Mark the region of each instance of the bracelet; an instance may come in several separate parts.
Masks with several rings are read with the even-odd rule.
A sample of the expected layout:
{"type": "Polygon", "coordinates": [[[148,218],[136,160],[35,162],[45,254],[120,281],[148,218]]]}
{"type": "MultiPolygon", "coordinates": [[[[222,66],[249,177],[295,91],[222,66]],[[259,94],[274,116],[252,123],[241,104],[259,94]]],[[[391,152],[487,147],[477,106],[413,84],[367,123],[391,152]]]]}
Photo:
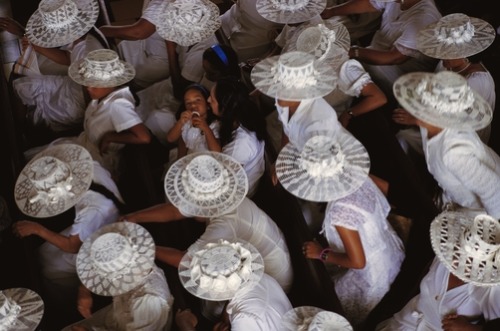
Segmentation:
{"type": "Polygon", "coordinates": [[[357,46],[352,46],[353,51],[354,55],[353,57],[356,59],[360,58],[359,57],[359,47],[357,46]]]}
{"type": "Polygon", "coordinates": [[[328,253],[333,250],[330,248],[327,248],[323,249],[320,253],[320,260],[324,262],[326,261],[328,257],[328,253]]]}

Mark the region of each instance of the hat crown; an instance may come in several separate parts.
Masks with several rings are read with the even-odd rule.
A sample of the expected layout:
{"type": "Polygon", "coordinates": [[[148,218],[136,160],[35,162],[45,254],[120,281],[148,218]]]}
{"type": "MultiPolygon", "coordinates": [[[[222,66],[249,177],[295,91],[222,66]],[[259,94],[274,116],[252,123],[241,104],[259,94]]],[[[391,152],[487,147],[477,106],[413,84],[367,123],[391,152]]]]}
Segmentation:
{"type": "Polygon", "coordinates": [[[345,156],[340,145],[330,138],[325,136],[314,136],[307,141],[302,150],[300,164],[303,169],[313,177],[320,178],[333,177],[343,171],[345,160],[345,156]]]}
{"type": "Polygon", "coordinates": [[[285,88],[302,88],[314,86],[318,83],[315,77],[316,72],[314,66],[315,57],[311,55],[303,52],[289,52],[280,56],[279,59],[277,69],[277,75],[274,76],[274,80],[281,83],[285,88]]]}
{"type": "Polygon", "coordinates": [[[14,326],[19,314],[21,310],[21,307],[8,297],[1,291],[0,292],[0,330],[10,330],[14,326]]]}
{"type": "Polygon", "coordinates": [[[79,13],[77,5],[71,0],[42,0],[40,3],[38,8],[42,18],[42,20],[47,27],[52,28],[58,28],[69,25],[71,22],[75,21],[79,13]]]}
{"type": "Polygon", "coordinates": [[[68,195],[74,195],[71,191],[72,187],[71,182],[73,178],[71,170],[68,164],[52,156],[42,156],[33,161],[27,175],[28,178],[32,183],[36,191],[36,195],[30,198],[30,204],[43,199],[47,204],[56,203],[62,198],[64,198],[68,195]]]}
{"type": "Polygon", "coordinates": [[[222,246],[216,246],[208,249],[202,254],[200,264],[201,269],[203,273],[211,276],[216,277],[220,275],[224,276],[228,276],[233,273],[237,270],[241,263],[241,256],[239,252],[235,249],[228,245],[224,245],[222,246]]]}
{"type": "Polygon", "coordinates": [[[473,225],[465,231],[461,239],[463,249],[472,257],[480,259],[492,259],[496,255],[500,248],[500,225],[498,221],[489,215],[479,215],[474,218],[473,225]]]}
{"type": "Polygon", "coordinates": [[[194,158],[187,166],[184,174],[187,178],[188,183],[191,188],[199,193],[206,194],[214,193],[221,189],[224,183],[224,168],[217,160],[210,156],[206,155],[201,155],[194,158]]]}
{"type": "Polygon", "coordinates": [[[296,47],[298,51],[301,51],[315,55],[321,61],[327,54],[331,48],[332,43],[336,41],[336,33],[322,24],[319,24],[316,26],[309,27],[302,31],[298,37],[296,43],[296,47]]]}
{"type": "Polygon", "coordinates": [[[306,7],[308,5],[309,1],[310,0],[271,0],[272,3],[274,7],[280,10],[289,11],[294,11],[299,10],[306,7]]]}
{"type": "Polygon", "coordinates": [[[124,236],[118,233],[113,232],[109,232],[98,237],[92,244],[90,249],[91,259],[98,272],[102,274],[109,274],[111,279],[114,273],[124,274],[123,272],[131,263],[133,256],[133,247],[129,240],[124,236]]]}
{"type": "Polygon", "coordinates": [[[460,44],[470,42],[474,36],[475,32],[474,26],[471,22],[470,18],[464,14],[459,13],[455,14],[452,14],[442,17],[440,21],[437,23],[435,33],[438,41],[447,44],[460,44]]]}
{"type": "Polygon", "coordinates": [[[192,29],[204,28],[207,23],[211,18],[210,13],[207,13],[207,8],[201,4],[196,1],[189,0],[185,0],[181,1],[178,0],[168,5],[172,7],[167,9],[172,11],[171,16],[175,17],[175,24],[179,25],[179,24],[192,29]]]}
{"type": "Polygon", "coordinates": [[[104,49],[99,49],[101,50],[90,51],[80,65],[78,73],[82,75],[84,78],[104,81],[119,77],[123,75],[125,71],[125,68],[118,55],[115,51],[104,49]]]}

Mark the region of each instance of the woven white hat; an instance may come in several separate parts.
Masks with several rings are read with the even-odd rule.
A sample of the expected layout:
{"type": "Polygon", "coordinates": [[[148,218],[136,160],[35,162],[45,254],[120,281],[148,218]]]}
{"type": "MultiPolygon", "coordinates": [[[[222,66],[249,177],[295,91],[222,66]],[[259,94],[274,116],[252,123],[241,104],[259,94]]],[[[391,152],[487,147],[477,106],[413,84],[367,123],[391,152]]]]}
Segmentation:
{"type": "Polygon", "coordinates": [[[158,23],[155,23],[158,34],[163,38],[167,40],[172,41],[182,46],[190,46],[206,39],[213,35],[219,28],[221,24],[219,8],[211,0],[177,0],[172,2],[165,1],[158,16],[158,23]]]}
{"type": "Polygon", "coordinates": [[[312,306],[300,306],[286,312],[282,318],[282,323],[283,331],[352,331],[353,329],[349,322],[341,315],[312,306]]]}
{"type": "Polygon", "coordinates": [[[84,241],[77,255],[77,273],[83,285],[91,291],[99,295],[108,296],[114,296],[126,293],[138,286],[150,272],[154,265],[155,253],[155,243],[150,233],[143,227],[137,224],[128,222],[117,222],[102,227],[84,241]]]}
{"type": "Polygon", "coordinates": [[[190,293],[200,298],[213,301],[220,301],[232,299],[239,292],[250,289],[260,281],[264,271],[264,263],[262,257],[255,247],[248,243],[240,240],[236,242],[230,242],[222,239],[217,242],[209,243],[203,246],[195,243],[191,246],[183,257],[179,265],[179,276],[182,284],[190,293]]]}
{"type": "Polygon", "coordinates": [[[120,59],[118,55],[115,51],[106,49],[100,49],[89,52],[86,57],[71,64],[68,70],[68,75],[77,83],[84,86],[105,88],[108,87],[114,87],[122,85],[132,80],[135,75],[135,69],[131,64],[120,59]]]}
{"type": "Polygon", "coordinates": [[[99,13],[99,6],[97,1],[93,0],[41,0],[37,9],[31,16],[26,25],[26,35],[29,41],[34,44],[43,47],[50,48],[57,47],[69,44],[87,33],[94,25],[97,20],[99,13]]]}
{"type": "Polygon", "coordinates": [[[248,179],[243,167],[235,160],[226,154],[213,152],[199,152],[190,154],[175,162],[169,169],[165,178],[165,192],[171,203],[178,208],[184,216],[215,217],[222,215],[235,209],[244,199],[248,191],[248,179]]]}
{"type": "Polygon", "coordinates": [[[366,180],[370,167],[369,155],[363,145],[350,134],[338,132],[335,137],[316,135],[307,140],[301,152],[293,144],[288,143],[279,154],[276,163],[276,172],[281,185],[292,194],[304,200],[323,202],[337,200],[350,194],[359,188],[366,180]]]}
{"type": "Polygon", "coordinates": [[[417,118],[432,125],[442,128],[469,129],[478,130],[487,126],[492,121],[492,110],[489,104],[476,92],[469,87],[466,79],[462,76],[456,73],[448,71],[443,71],[437,73],[415,72],[406,74],[399,77],[395,82],[393,86],[393,92],[400,105],[417,118]]]}
{"type": "Polygon", "coordinates": [[[486,49],[493,43],[496,33],[494,28],[487,22],[478,18],[470,17],[464,14],[459,13],[455,13],[444,16],[438,21],[420,30],[417,36],[417,48],[424,54],[430,57],[441,59],[456,59],[468,57],[478,53],[486,49]]]}
{"type": "Polygon", "coordinates": [[[35,330],[43,317],[44,309],[44,303],[40,296],[35,292],[26,288],[11,288],[0,291],[0,330],[5,331],[31,331],[35,330]]]}
{"type": "Polygon", "coordinates": [[[326,7],[326,0],[257,0],[256,5],[258,13],[264,18],[270,21],[282,24],[293,24],[307,21],[320,14],[326,7]]]}
{"type": "Polygon", "coordinates": [[[251,73],[251,80],[254,86],[263,93],[273,98],[277,98],[283,100],[297,101],[322,97],[330,93],[336,86],[336,74],[333,67],[321,61],[317,61],[313,55],[307,53],[296,51],[292,51],[276,56],[269,57],[264,59],[255,65],[251,73]]]}
{"type": "Polygon", "coordinates": [[[58,144],[47,148],[35,156],[24,168],[18,176],[15,187],[15,201],[21,212],[32,217],[43,218],[54,216],[62,213],[75,205],[89,188],[93,178],[93,165],[90,153],[84,148],[75,144],[58,144]]]}
{"type": "Polygon", "coordinates": [[[438,215],[431,224],[430,234],[432,246],[436,255],[443,264],[447,267],[450,272],[463,281],[479,286],[489,286],[500,285],[500,222],[489,215],[483,214],[478,215],[473,218],[463,213],[446,211],[438,215]]]}

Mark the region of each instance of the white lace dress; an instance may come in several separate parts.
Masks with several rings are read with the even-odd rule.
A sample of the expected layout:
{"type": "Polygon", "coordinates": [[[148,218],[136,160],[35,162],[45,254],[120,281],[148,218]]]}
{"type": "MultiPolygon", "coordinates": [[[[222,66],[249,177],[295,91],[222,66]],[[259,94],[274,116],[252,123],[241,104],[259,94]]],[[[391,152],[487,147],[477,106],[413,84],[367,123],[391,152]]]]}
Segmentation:
{"type": "Polygon", "coordinates": [[[349,269],[329,268],[335,287],[336,292],[345,313],[345,316],[354,326],[362,322],[388,291],[393,281],[399,272],[401,264],[405,256],[403,244],[386,219],[390,209],[388,202],[381,192],[375,185],[371,179],[367,179],[365,183],[355,192],[344,198],[328,203],[323,224],[323,232],[331,248],[336,252],[345,252],[342,241],[335,227],[338,226],[359,232],[366,258],[366,266],[362,269],[349,269]]]}

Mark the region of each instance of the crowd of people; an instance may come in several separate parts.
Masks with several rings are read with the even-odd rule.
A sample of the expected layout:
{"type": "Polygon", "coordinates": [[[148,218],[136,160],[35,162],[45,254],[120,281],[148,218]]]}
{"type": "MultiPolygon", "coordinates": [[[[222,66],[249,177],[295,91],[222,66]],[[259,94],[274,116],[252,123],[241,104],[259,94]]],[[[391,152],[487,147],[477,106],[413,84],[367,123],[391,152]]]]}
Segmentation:
{"type": "Polygon", "coordinates": [[[18,104],[16,117],[28,141],[32,128],[48,133],[49,140],[27,142],[23,151],[25,164],[15,183],[14,199],[23,218],[12,221],[11,230],[18,237],[38,236],[43,242],[35,252],[44,290],[41,295],[27,289],[0,290],[0,330],[35,330],[43,316],[43,301],[60,304],[60,314],[80,313],[68,324],[57,326],[66,331],[115,330],[185,331],[206,330],[200,319],[208,321],[214,331],[347,330],[361,331],[382,330],[492,330],[498,328],[500,312],[500,156],[488,145],[495,108],[495,81],[479,57],[495,41],[496,29],[485,20],[460,13],[442,14],[434,0],[298,0],[238,0],[224,13],[210,0],[145,0],[141,17],[131,25],[97,25],[100,9],[97,0],[42,0],[25,27],[9,17],[0,17],[0,28],[19,36],[23,52],[13,68],[11,83],[18,104]],[[289,239],[274,219],[254,201],[264,180],[289,192],[296,200],[313,240],[298,243],[304,258],[323,262],[342,309],[334,312],[310,306],[294,306],[290,296],[295,277],[289,239]],[[156,143],[168,157],[162,174],[154,180],[163,184],[164,202],[132,211],[119,190],[131,174],[123,159],[126,145],[146,146],[156,143]],[[154,224],[197,221],[204,231],[183,248],[155,241],[154,224]],[[372,316],[406,268],[412,269],[415,292],[400,293],[400,299],[411,299],[403,305],[394,304],[388,316],[372,316]],[[176,301],[164,267],[175,269],[183,288],[197,299],[200,306],[175,311],[176,301]],[[70,225],[59,233],[43,224],[64,214],[70,225]],[[424,267],[411,259],[428,248],[432,253],[424,267]],[[103,298],[106,304],[94,309],[95,296],[103,298]],[[393,220],[408,220],[406,229],[393,220]]]}

